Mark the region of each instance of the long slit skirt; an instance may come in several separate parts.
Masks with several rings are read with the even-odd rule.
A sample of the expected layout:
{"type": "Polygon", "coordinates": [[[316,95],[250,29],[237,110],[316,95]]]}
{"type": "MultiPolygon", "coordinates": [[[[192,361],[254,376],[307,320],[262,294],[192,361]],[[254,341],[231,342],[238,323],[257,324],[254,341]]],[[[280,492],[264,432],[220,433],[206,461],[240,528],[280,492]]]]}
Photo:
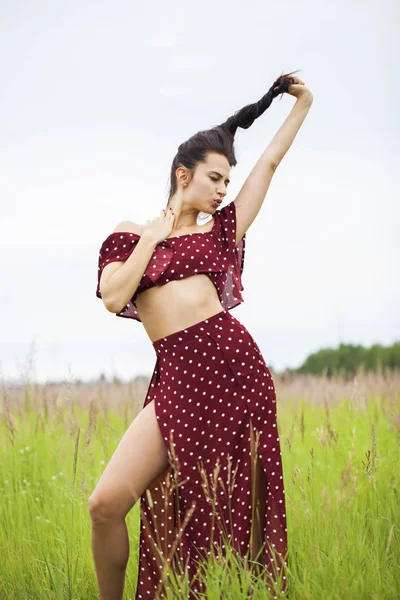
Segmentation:
{"type": "Polygon", "coordinates": [[[287,539],[286,514],[280,443],[276,418],[276,396],[272,376],[254,339],[239,321],[225,309],[204,320],[153,342],[157,358],[143,407],[154,400],[157,421],[168,451],[169,467],[152,482],[140,498],[140,539],[136,599],[164,598],[170,568],[183,575],[186,569],[191,584],[188,598],[193,598],[192,591],[205,593],[205,589],[195,576],[201,562],[218,546],[223,555],[226,543],[243,557],[247,556],[252,564],[260,564],[274,598],[277,588],[286,595],[287,539]]]}

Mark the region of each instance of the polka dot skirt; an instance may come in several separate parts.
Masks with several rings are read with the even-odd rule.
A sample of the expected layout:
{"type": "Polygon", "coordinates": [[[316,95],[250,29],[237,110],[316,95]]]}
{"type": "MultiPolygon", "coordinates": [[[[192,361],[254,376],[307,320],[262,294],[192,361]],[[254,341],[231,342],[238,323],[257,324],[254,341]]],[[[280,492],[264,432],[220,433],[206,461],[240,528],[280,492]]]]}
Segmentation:
{"type": "Polygon", "coordinates": [[[163,598],[166,566],[170,566],[179,573],[188,572],[192,592],[206,592],[195,577],[199,562],[218,547],[223,554],[227,541],[242,556],[247,555],[262,565],[273,591],[273,582],[278,582],[286,594],[287,536],[285,501],[280,444],[276,416],[276,396],[272,376],[254,339],[239,321],[225,309],[205,320],[153,342],[157,358],[144,405],[154,400],[157,420],[168,452],[169,465],[166,471],[154,481],[140,498],[140,534],[137,599],[163,598]],[[255,463],[251,449],[251,423],[258,446],[259,471],[252,469],[255,463]],[[257,558],[249,554],[252,548],[260,551],[257,558]]]}

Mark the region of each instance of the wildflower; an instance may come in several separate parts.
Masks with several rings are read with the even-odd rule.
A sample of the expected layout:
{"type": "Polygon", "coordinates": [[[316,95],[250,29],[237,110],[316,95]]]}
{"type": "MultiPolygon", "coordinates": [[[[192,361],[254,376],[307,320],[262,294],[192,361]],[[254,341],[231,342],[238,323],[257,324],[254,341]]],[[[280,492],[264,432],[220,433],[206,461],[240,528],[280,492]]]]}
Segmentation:
{"type": "Polygon", "coordinates": [[[35,501],[39,501],[39,498],[37,497],[35,497],[35,501]]]}
{"type": "Polygon", "coordinates": [[[26,446],[25,449],[27,451],[31,448],[28,446],[26,446]]]}
{"type": "Polygon", "coordinates": [[[39,520],[40,520],[41,517],[40,516],[36,516],[36,519],[39,520]]]}
{"type": "Polygon", "coordinates": [[[57,475],[53,475],[52,478],[52,480],[55,480],[57,477],[57,475]]]}
{"type": "Polygon", "coordinates": [[[101,459],[100,464],[104,465],[102,464],[105,464],[105,460],[102,460],[101,459]]]}
{"type": "Polygon", "coordinates": [[[24,453],[24,449],[20,449],[19,451],[21,454],[24,453]]]}

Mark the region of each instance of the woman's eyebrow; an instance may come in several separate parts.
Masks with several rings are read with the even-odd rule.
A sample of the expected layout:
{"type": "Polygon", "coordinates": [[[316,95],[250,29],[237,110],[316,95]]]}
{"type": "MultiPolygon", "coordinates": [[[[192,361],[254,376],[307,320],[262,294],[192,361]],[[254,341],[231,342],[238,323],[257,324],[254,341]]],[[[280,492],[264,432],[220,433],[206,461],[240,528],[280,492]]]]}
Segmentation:
{"type": "MultiPolygon", "coordinates": [[[[214,173],[215,173],[220,176],[223,177],[223,175],[216,171],[210,171],[214,173]]],[[[226,180],[229,184],[230,182],[230,181],[228,177],[226,180]]]]}

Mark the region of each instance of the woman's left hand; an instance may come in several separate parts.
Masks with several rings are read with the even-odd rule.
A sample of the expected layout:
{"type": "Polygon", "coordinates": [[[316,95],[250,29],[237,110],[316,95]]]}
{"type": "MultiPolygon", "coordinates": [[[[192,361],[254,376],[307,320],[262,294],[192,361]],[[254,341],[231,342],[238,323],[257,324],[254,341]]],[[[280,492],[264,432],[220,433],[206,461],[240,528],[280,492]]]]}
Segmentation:
{"type": "MultiPolygon", "coordinates": [[[[303,95],[309,96],[311,98],[313,97],[311,92],[305,85],[304,81],[292,75],[291,74],[291,78],[295,82],[289,86],[288,91],[287,93],[297,98],[298,98],[303,95]]],[[[273,89],[278,89],[277,87],[273,89]]]]}

